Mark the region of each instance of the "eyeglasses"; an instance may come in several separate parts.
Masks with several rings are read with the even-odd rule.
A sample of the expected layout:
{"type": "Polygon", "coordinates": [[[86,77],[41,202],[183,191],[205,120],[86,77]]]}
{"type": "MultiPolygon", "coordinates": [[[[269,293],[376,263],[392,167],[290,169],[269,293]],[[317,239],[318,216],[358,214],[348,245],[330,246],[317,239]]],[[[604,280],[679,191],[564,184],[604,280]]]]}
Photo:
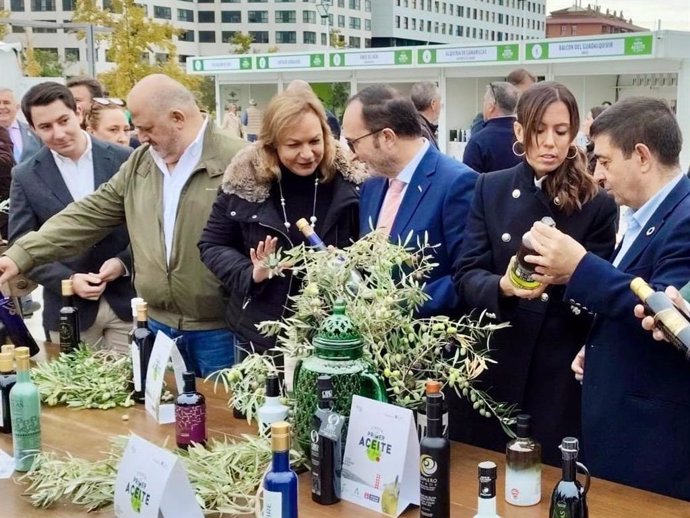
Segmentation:
{"type": "Polygon", "coordinates": [[[125,106],[125,102],[121,99],[117,98],[95,97],[92,100],[93,102],[103,106],[114,105],[118,106],[123,107],[125,106]]]}
{"type": "Polygon", "coordinates": [[[356,143],[361,140],[365,138],[376,134],[384,130],[386,128],[382,128],[377,130],[376,130],[352,140],[348,139],[345,139],[348,146],[351,152],[356,153],[355,146],[356,143]]]}

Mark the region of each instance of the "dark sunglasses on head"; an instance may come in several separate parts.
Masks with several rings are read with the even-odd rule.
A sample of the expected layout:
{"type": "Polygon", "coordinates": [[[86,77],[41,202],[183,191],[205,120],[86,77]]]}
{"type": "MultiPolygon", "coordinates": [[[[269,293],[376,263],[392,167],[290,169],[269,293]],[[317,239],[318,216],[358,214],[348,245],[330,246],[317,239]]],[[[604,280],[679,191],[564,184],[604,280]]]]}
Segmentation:
{"type": "Polygon", "coordinates": [[[103,106],[114,105],[124,107],[125,103],[122,99],[116,98],[94,97],[92,100],[93,102],[103,106]]]}

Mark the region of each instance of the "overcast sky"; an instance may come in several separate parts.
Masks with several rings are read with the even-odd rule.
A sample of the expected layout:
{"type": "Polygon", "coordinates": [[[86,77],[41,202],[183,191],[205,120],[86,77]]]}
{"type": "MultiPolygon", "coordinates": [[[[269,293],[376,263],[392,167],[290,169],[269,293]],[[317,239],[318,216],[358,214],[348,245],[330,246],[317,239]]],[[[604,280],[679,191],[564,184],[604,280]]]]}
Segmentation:
{"type": "MultiPolygon", "coordinates": [[[[690,31],[690,0],[657,0],[653,1],[645,0],[581,0],[581,5],[585,8],[589,4],[598,3],[604,12],[607,8],[612,12],[622,10],[626,19],[632,18],[634,24],[652,29],[657,27],[658,20],[661,20],[661,28],[679,30],[690,31]]],[[[547,12],[575,5],[575,0],[547,0],[547,12]]]]}

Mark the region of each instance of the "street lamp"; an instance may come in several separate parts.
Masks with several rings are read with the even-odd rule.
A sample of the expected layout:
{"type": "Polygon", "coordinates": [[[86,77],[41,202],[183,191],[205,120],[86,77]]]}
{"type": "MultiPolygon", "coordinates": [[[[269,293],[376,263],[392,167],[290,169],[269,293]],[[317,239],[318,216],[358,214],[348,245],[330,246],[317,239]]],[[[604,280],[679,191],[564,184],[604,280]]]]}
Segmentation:
{"type": "Polygon", "coordinates": [[[329,58],[330,48],[331,33],[330,24],[330,20],[329,11],[333,4],[332,0],[321,0],[315,5],[321,19],[326,21],[327,35],[327,39],[326,44],[327,48],[326,55],[326,63],[330,64],[329,58]]]}

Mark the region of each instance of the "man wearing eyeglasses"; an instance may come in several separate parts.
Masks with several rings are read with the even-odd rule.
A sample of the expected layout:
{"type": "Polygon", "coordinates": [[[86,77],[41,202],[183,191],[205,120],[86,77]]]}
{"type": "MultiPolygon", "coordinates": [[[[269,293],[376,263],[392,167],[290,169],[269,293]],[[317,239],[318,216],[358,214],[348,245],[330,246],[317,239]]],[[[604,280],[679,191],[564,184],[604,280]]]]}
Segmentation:
{"type": "MultiPolygon", "coordinates": [[[[42,227],[44,223],[71,203],[86,197],[114,175],[129,156],[130,150],[93,138],[81,129],[76,102],[68,87],[52,82],[45,82],[31,88],[22,99],[22,109],[29,124],[45,145],[35,154],[14,169],[10,195],[9,236],[11,242],[42,227]]],[[[44,287],[43,324],[53,342],[59,342],[59,312],[62,305],[61,281],[72,278],[76,304],[80,314],[80,330],[82,340],[93,346],[103,345],[123,352],[127,351],[131,319],[130,301],[134,294],[129,278],[124,274],[131,270],[131,256],[128,236],[124,225],[112,227],[107,234],[90,248],[73,254],[63,260],[50,262],[32,270],[27,276],[44,287]]]]}
{"type": "Polygon", "coordinates": [[[463,162],[479,173],[484,173],[511,168],[518,164],[522,160],[512,151],[515,140],[515,136],[513,127],[515,122],[515,111],[519,96],[519,89],[507,82],[497,82],[488,84],[483,102],[484,127],[476,133],[472,135],[464,151],[463,162]]]}
{"type": "Polygon", "coordinates": [[[376,229],[389,235],[392,241],[404,240],[412,233],[411,243],[424,242],[426,234],[430,245],[438,245],[432,252],[438,265],[427,280],[426,291],[432,298],[418,311],[421,317],[443,314],[451,315],[458,304],[450,276],[452,263],[458,255],[477,176],[475,172],[463,164],[440,153],[423,136],[419,118],[413,102],[386,85],[373,85],[357,93],[348,101],[343,118],[342,134],[355,157],[366,163],[371,174],[376,175],[362,185],[360,201],[360,231],[362,235],[376,229]]]}
{"type": "Polygon", "coordinates": [[[208,218],[225,170],[235,154],[245,145],[244,141],[224,134],[199,108],[193,94],[178,82],[163,74],[152,74],[139,81],[130,91],[127,101],[142,144],[112,178],[94,193],[76,202],[45,224],[39,232],[32,233],[17,241],[0,260],[0,283],[38,264],[82,251],[101,239],[117,226],[126,223],[133,255],[134,281],[137,294],[148,302],[150,329],[155,332],[160,331],[174,339],[189,368],[199,376],[207,376],[233,363],[234,339],[225,322],[220,282],[201,261],[197,243],[208,218]]]}

